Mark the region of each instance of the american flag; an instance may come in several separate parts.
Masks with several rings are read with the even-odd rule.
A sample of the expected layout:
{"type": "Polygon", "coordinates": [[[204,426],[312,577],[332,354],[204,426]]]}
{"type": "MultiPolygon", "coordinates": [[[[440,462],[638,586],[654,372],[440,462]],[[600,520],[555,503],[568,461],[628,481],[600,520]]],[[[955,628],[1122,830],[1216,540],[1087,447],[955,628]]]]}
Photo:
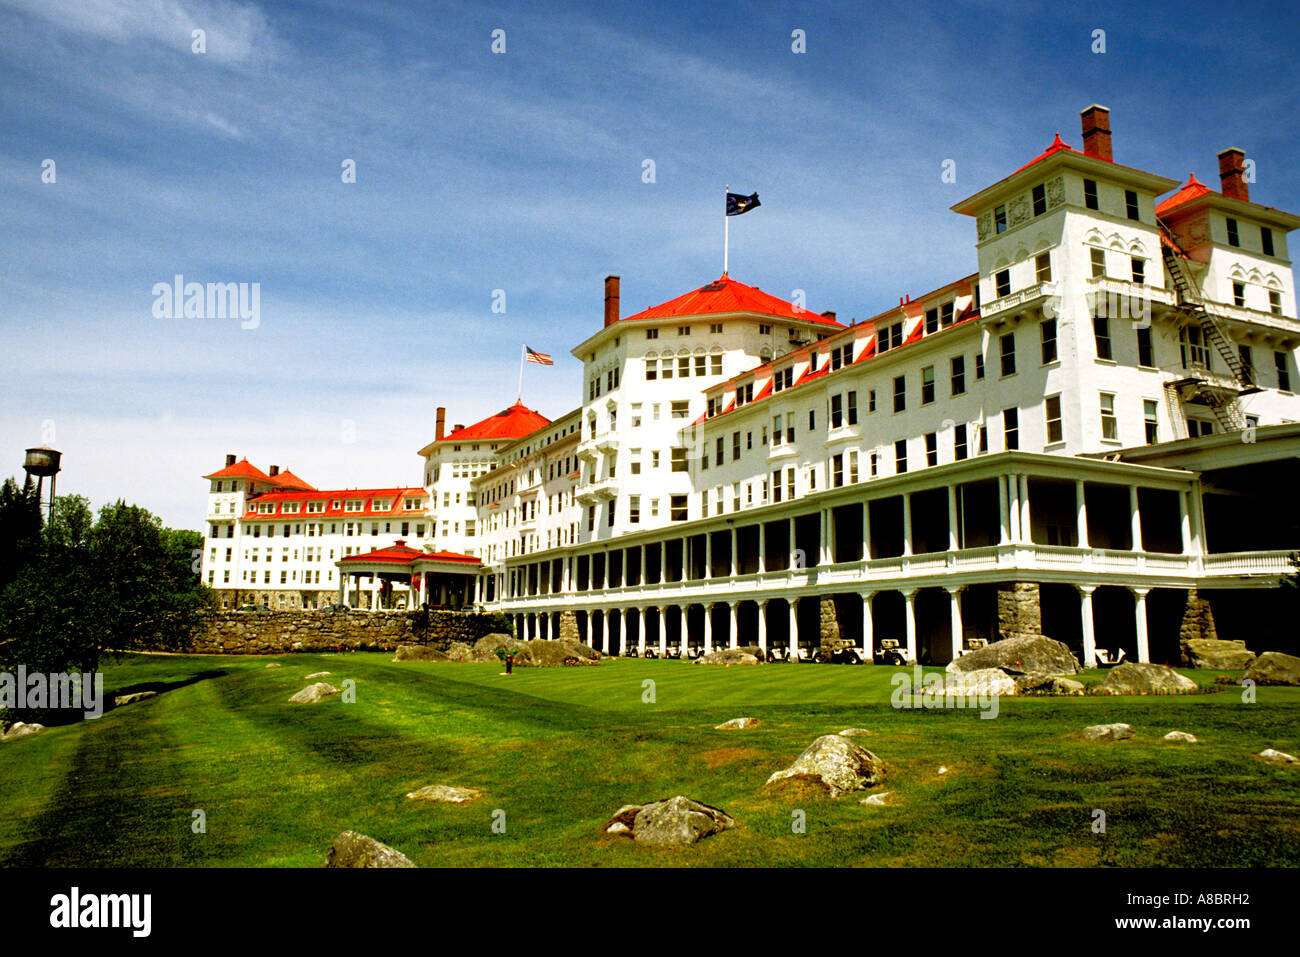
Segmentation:
{"type": "Polygon", "coordinates": [[[554,365],[551,355],[538,352],[525,345],[525,353],[526,361],[543,365],[554,365]]]}

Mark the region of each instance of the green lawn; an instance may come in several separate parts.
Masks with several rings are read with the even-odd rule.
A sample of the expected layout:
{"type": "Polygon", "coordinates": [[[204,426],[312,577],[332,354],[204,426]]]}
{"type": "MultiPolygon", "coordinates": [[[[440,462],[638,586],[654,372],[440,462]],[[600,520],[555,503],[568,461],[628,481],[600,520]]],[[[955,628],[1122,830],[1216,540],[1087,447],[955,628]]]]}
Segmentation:
{"type": "MultiPolygon", "coordinates": [[[[1300,689],[1259,688],[1257,704],[1242,704],[1239,690],[1174,698],[1004,699],[994,721],[971,710],[896,710],[890,707],[892,668],[800,665],[716,668],[671,661],[612,661],[593,668],[531,669],[505,677],[499,665],[392,663],[390,655],[311,655],[279,657],[129,657],[106,670],[107,694],[149,684],[167,689],[152,699],[0,747],[0,862],[12,866],[320,866],[333,836],[350,827],[393,845],[421,865],[770,866],[1257,866],[1300,865],[1300,768],[1270,766],[1251,757],[1263,748],[1300,751],[1300,689]],[[790,763],[814,737],[850,726],[870,728],[874,735],[857,739],[887,762],[894,807],[863,807],[853,795],[833,800],[802,789],[765,789],[767,776],[790,763]],[[683,850],[652,850],[599,831],[618,807],[681,793],[723,807],[741,826],[683,850]],[[356,682],[356,701],[292,707],[286,700],[320,669],[356,682]],[[466,807],[417,804],[403,794],[432,782],[481,787],[486,797],[466,807]],[[1085,724],[1132,723],[1137,741],[1088,745],[1074,735],[1085,724]],[[721,732],[712,726],[740,714],[763,719],[756,730],[721,732]],[[1177,746],[1159,740],[1170,729],[1190,730],[1203,743],[1177,746]],[[195,808],[206,813],[206,834],[190,829],[195,808]],[[1096,808],[1106,811],[1106,834],[1091,830],[1096,808]],[[792,831],[793,811],[806,812],[806,834],[792,831]],[[653,680],[655,703],[643,703],[644,681],[653,680]]],[[[1185,672],[1207,687],[1213,674],[1185,672]]]]}

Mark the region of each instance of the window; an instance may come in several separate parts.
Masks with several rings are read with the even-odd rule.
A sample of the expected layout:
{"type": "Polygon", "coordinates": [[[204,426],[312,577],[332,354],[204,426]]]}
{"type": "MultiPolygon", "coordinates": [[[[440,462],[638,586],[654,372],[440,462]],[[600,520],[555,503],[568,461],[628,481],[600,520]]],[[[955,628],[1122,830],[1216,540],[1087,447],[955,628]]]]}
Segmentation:
{"type": "Polygon", "coordinates": [[[1266,227],[1261,227],[1261,245],[1263,253],[1268,256],[1275,256],[1273,234],[1270,228],[1266,227]]]}
{"type": "Polygon", "coordinates": [[[688,472],[687,451],[685,448],[674,448],[670,450],[671,452],[671,472],[688,472]]]}
{"type": "Polygon", "coordinates": [[[690,357],[680,357],[677,361],[677,374],[679,378],[687,378],[690,374],[690,357]]]}
{"type": "Polygon", "coordinates": [[[843,486],[843,454],[838,454],[831,457],[831,486],[837,488],[843,486]]]}
{"type": "Polygon", "coordinates": [[[703,376],[707,374],[707,356],[701,355],[695,357],[695,376],[703,376]]]}
{"type": "Polygon", "coordinates": [[[868,413],[874,413],[876,410],[876,394],[875,390],[868,390],[868,413]]]}
{"type": "Polygon", "coordinates": [[[1235,247],[1240,246],[1240,240],[1237,220],[1233,218],[1226,218],[1227,240],[1229,245],[1235,247]]]}
{"type": "Polygon", "coordinates": [[[1242,344],[1238,344],[1238,353],[1241,364],[1243,368],[1243,374],[1248,381],[1254,382],[1253,359],[1253,355],[1251,346],[1242,344]]]}
{"type": "Polygon", "coordinates": [[[815,410],[809,410],[808,417],[808,428],[810,432],[815,430],[815,410]]]}
{"type": "Polygon", "coordinates": [[[840,428],[843,424],[843,397],[839,394],[835,394],[830,397],[829,417],[829,427],[832,429],[840,428]]]}
{"type": "Polygon", "coordinates": [[[1036,217],[1045,213],[1047,208],[1045,190],[1045,184],[1040,184],[1032,188],[1032,199],[1033,215],[1036,217]]]}
{"type": "Polygon", "coordinates": [[[782,444],[784,434],[783,427],[783,417],[780,413],[773,417],[772,432],[772,444],[774,447],[782,444]]]}
{"type": "Polygon", "coordinates": [[[1013,407],[1005,410],[1003,414],[1004,430],[1004,442],[1006,450],[1015,450],[1019,448],[1018,435],[1018,409],[1013,407]]]}
{"type": "Polygon", "coordinates": [[[926,310],[925,317],[925,331],[927,335],[939,331],[939,316],[938,307],[926,310]]]}
{"type": "Polygon", "coordinates": [[[1093,322],[1096,353],[1098,359],[1107,360],[1112,360],[1113,358],[1109,327],[1109,319],[1105,317],[1094,317],[1093,322]]]}
{"type": "Polygon", "coordinates": [[[1145,436],[1146,444],[1154,444],[1158,442],[1158,403],[1154,400],[1143,400],[1145,436]]]}
{"type": "Polygon", "coordinates": [[[1243,307],[1246,305],[1245,298],[1245,283],[1233,281],[1232,285],[1234,306],[1243,307]]]}
{"type": "Polygon", "coordinates": [[[724,437],[719,436],[716,440],[715,445],[715,466],[723,466],[725,459],[725,446],[724,437]]]}
{"type": "Polygon", "coordinates": [[[926,457],[927,466],[934,466],[938,464],[937,449],[937,432],[925,433],[926,457]]]}
{"type": "Polygon", "coordinates": [[[690,326],[679,326],[677,329],[677,333],[679,337],[686,336],[690,336],[690,326]]]}
{"type": "Polygon", "coordinates": [[[759,335],[771,335],[772,331],[772,327],[770,325],[766,325],[760,324],[758,327],[758,331],[759,335]]]}
{"type": "Polygon", "coordinates": [[[1189,437],[1194,438],[1209,435],[1213,433],[1213,423],[1207,420],[1200,420],[1192,418],[1188,418],[1187,422],[1189,437]]]}
{"type": "Polygon", "coordinates": [[[968,455],[968,431],[966,423],[955,425],[954,432],[954,459],[958,461],[966,459],[968,455]]]}
{"type": "Polygon", "coordinates": [[[1291,391],[1291,383],[1286,352],[1275,352],[1275,366],[1277,374],[1279,390],[1286,391],[1291,391]]]}
{"type": "Polygon", "coordinates": [[[1269,296],[1270,312],[1275,315],[1282,315],[1281,297],[1280,293],[1274,290],[1270,290],[1268,294],[1269,296]]]}
{"type": "Polygon", "coordinates": [[[1154,367],[1153,349],[1151,331],[1150,327],[1137,327],[1136,332],[1138,352],[1138,366],[1150,368],[1154,367]]]}
{"type": "Polygon", "coordinates": [[[662,379],[669,379],[673,378],[674,360],[670,358],[665,358],[661,360],[661,366],[660,371],[662,379]]]}
{"type": "Polygon", "coordinates": [[[1087,179],[1083,181],[1084,190],[1085,208],[1092,210],[1098,210],[1099,208],[1097,184],[1095,180],[1087,179]]]}
{"type": "Polygon", "coordinates": [[[646,338],[649,340],[657,339],[659,335],[659,330],[656,328],[646,329],[646,338]]]}
{"type": "Polygon", "coordinates": [[[1051,281],[1051,272],[1050,253],[1045,252],[1038,254],[1035,258],[1035,277],[1037,283],[1043,283],[1051,281]]]}
{"type": "Polygon", "coordinates": [[[737,431],[732,433],[731,446],[732,444],[732,461],[738,460],[741,454],[741,433],[737,431]]]}
{"type": "Polygon", "coordinates": [[[1047,434],[1047,444],[1063,442],[1063,432],[1061,412],[1061,397],[1057,395],[1046,398],[1044,406],[1045,410],[1047,434]]]}
{"type": "Polygon", "coordinates": [[[848,484],[855,484],[858,480],[858,451],[855,449],[850,449],[846,454],[847,458],[848,474],[848,484]]]}
{"type": "Polygon", "coordinates": [[[895,413],[905,411],[906,406],[905,389],[905,376],[898,376],[894,378],[894,389],[893,408],[895,413]]]}
{"type": "Polygon", "coordinates": [[[1007,215],[1005,206],[999,206],[994,211],[995,230],[996,234],[1001,234],[1007,230],[1007,215]]]}
{"type": "Polygon", "coordinates": [[[1008,376],[1016,373],[1014,333],[1006,333],[1000,337],[1001,355],[1001,376],[1008,376]]]}
{"type": "Polygon", "coordinates": [[[1010,281],[1010,274],[1009,270],[1001,270],[995,274],[995,295],[999,298],[1009,295],[1011,290],[1010,281]]]}
{"type": "Polygon", "coordinates": [[[1203,339],[1201,328],[1195,326],[1186,326],[1180,332],[1180,355],[1183,368],[1209,368],[1210,362],[1210,355],[1203,339]]]}
{"type": "Polygon", "coordinates": [[[965,391],[965,377],[964,356],[959,355],[951,358],[951,396],[962,395],[965,391]]]}
{"type": "Polygon", "coordinates": [[[1040,326],[1041,340],[1041,350],[1042,362],[1046,364],[1056,361],[1058,357],[1057,346],[1057,321],[1053,319],[1044,319],[1040,326]]]}
{"type": "Polygon", "coordinates": [[[901,345],[903,341],[903,322],[900,321],[885,327],[877,332],[877,353],[879,354],[901,345]]]}
{"type": "Polygon", "coordinates": [[[1132,190],[1125,190],[1125,196],[1126,214],[1128,219],[1138,221],[1140,218],[1137,193],[1132,190]]]}
{"type": "Polygon", "coordinates": [[[895,462],[896,473],[901,474],[907,472],[907,449],[906,440],[900,440],[895,441],[895,462]]]}
{"type": "Polygon", "coordinates": [[[984,358],[982,353],[975,356],[975,376],[976,380],[982,380],[985,375],[985,367],[984,358]]]}
{"type": "Polygon", "coordinates": [[[1106,258],[1104,249],[1094,247],[1090,249],[1091,269],[1091,274],[1093,278],[1103,278],[1106,274],[1106,258]]]}
{"type": "Polygon", "coordinates": [[[781,480],[781,472],[779,469],[772,472],[772,494],[774,503],[779,503],[782,499],[782,494],[783,488],[781,480]]]}
{"type": "Polygon", "coordinates": [[[710,324],[709,330],[711,334],[721,334],[723,331],[723,327],[721,323],[710,324]]]}
{"type": "Polygon", "coordinates": [[[935,398],[935,375],[933,366],[927,366],[922,369],[922,393],[921,400],[923,405],[928,404],[933,402],[935,398]]]}
{"type": "Polygon", "coordinates": [[[689,401],[673,401],[671,404],[671,417],[675,419],[683,419],[688,417],[689,413],[689,401]]]}
{"type": "Polygon", "coordinates": [[[633,448],[629,450],[630,458],[630,474],[635,475],[641,474],[641,458],[642,450],[639,448],[633,448]]]}
{"type": "Polygon", "coordinates": [[[1100,405],[1102,432],[1102,438],[1106,440],[1118,440],[1117,420],[1114,407],[1115,394],[1105,393],[1100,393],[1100,405]]]}
{"type": "Polygon", "coordinates": [[[722,375],[722,357],[720,354],[710,355],[710,374],[715,376],[722,375]]]}
{"type": "Polygon", "coordinates": [[[1145,284],[1145,261],[1137,257],[1131,257],[1132,281],[1137,284],[1145,284]]]}

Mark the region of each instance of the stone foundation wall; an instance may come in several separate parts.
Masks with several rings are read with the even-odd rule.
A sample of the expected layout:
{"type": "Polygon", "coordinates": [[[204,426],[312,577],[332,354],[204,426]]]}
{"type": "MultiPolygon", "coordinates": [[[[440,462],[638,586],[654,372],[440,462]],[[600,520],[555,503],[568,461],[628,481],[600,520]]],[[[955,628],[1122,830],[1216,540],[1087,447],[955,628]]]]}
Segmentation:
{"type": "Polygon", "coordinates": [[[454,641],[472,643],[484,635],[501,629],[495,616],[467,612],[431,611],[426,622],[422,612],[332,612],[298,611],[248,612],[221,611],[208,616],[207,628],[194,642],[192,652],[208,654],[279,654],[300,651],[328,651],[341,645],[347,649],[388,651],[406,643],[426,643],[435,647],[444,647],[454,641]]]}
{"type": "Polygon", "coordinates": [[[1039,583],[1027,582],[1004,582],[998,584],[997,599],[997,609],[999,638],[1004,639],[1018,635],[1037,635],[1042,633],[1042,620],[1039,583]]]}

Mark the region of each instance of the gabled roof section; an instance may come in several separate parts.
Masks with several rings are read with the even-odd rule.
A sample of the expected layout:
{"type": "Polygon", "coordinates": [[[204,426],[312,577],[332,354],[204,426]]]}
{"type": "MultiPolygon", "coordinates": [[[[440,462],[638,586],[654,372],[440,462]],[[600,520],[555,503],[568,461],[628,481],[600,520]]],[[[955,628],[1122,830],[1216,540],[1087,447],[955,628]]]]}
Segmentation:
{"type": "Polygon", "coordinates": [[[286,469],[278,473],[276,476],[270,477],[270,481],[277,485],[280,488],[288,490],[316,491],[315,487],[311,485],[290,471],[286,469]]]}
{"type": "MultiPolygon", "coordinates": [[[[1087,155],[1071,147],[1063,141],[1057,131],[1053,142],[1044,152],[1015,171],[1014,175],[1036,164],[1050,156],[1063,150],[1081,156],[1087,155]]],[[[1108,162],[1113,162],[1100,157],[1093,157],[1108,162]]]]}
{"type": "Polygon", "coordinates": [[[233,464],[212,473],[202,477],[206,479],[223,478],[243,478],[275,484],[275,481],[244,458],[233,464]]]}
{"type": "Polygon", "coordinates": [[[811,322],[836,328],[842,327],[841,323],[737,281],[725,274],[717,280],[662,304],[618,321],[678,318],[738,313],[746,313],[783,319],[811,322]]]}
{"type": "Polygon", "coordinates": [[[364,553],[345,556],[340,559],[340,564],[351,563],[364,563],[381,562],[399,564],[408,564],[426,554],[420,550],[407,546],[404,541],[399,539],[394,545],[364,553]]]}
{"type": "Polygon", "coordinates": [[[1189,174],[1189,180],[1179,190],[1156,206],[1156,216],[1163,216],[1175,208],[1202,196],[1215,191],[1201,183],[1194,174],[1189,174]]]}
{"type": "Polygon", "coordinates": [[[494,441],[519,439],[549,425],[551,421],[534,410],[529,409],[518,402],[479,422],[448,434],[438,441],[443,442],[494,441]]]}

